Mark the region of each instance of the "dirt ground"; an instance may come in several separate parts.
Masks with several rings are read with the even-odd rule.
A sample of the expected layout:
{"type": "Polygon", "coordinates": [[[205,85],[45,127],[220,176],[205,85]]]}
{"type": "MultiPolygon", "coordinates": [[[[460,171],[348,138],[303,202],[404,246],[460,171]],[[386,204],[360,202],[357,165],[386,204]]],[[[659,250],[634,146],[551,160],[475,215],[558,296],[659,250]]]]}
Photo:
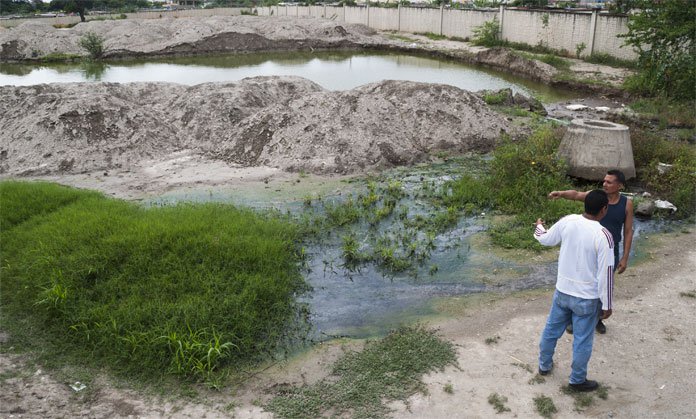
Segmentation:
{"type": "MultiPolygon", "coordinates": [[[[596,336],[593,356],[589,368],[589,376],[609,388],[606,401],[595,397],[593,404],[581,412],[575,410],[573,398],[561,392],[570,372],[572,338],[566,334],[559,341],[553,371],[543,383],[531,384],[536,368],[537,346],[551,298],[552,290],[540,290],[504,296],[489,296],[474,299],[456,298],[445,301],[441,309],[443,317],[425,323],[440,330],[441,336],[455,343],[458,351],[458,366],[425,376],[429,394],[415,394],[406,403],[392,403],[395,418],[470,418],[495,416],[493,408],[487,401],[489,394],[496,393],[508,398],[507,406],[511,411],[502,416],[538,417],[532,399],[541,394],[551,397],[558,410],[556,417],[670,418],[693,417],[696,410],[696,360],[693,356],[696,342],[693,332],[696,299],[683,294],[696,291],[696,250],[693,245],[696,229],[649,237],[648,255],[617,277],[615,312],[607,322],[608,334],[596,336]],[[497,338],[497,343],[485,344],[486,338],[497,338]],[[443,390],[449,383],[453,393],[443,390]]],[[[361,343],[329,342],[284,363],[273,365],[251,377],[240,388],[218,392],[203,391],[196,399],[150,396],[122,387],[103,377],[98,378],[87,388],[78,392],[69,387],[75,382],[61,379],[33,364],[27,364],[24,357],[0,353],[0,416],[29,418],[62,417],[219,417],[258,418],[273,417],[258,406],[271,397],[274,383],[298,384],[315,382],[327,375],[331,364],[347,346],[354,348],[361,343]]]]}

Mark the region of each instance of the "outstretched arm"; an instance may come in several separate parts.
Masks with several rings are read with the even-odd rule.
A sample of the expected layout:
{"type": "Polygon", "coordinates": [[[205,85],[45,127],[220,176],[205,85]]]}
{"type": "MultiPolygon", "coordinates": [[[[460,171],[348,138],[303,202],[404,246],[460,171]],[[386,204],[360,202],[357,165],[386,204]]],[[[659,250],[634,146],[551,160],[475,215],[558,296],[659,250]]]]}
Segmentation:
{"type": "Polygon", "coordinates": [[[633,203],[631,199],[627,200],[625,218],[623,232],[623,254],[618,264],[617,268],[617,272],[620,274],[624,272],[627,267],[630,252],[632,243],[633,233],[633,203]]]}
{"type": "Polygon", "coordinates": [[[562,191],[553,191],[548,194],[548,199],[556,199],[561,198],[569,200],[584,201],[586,196],[588,192],[582,192],[574,190],[566,190],[562,191]]]}

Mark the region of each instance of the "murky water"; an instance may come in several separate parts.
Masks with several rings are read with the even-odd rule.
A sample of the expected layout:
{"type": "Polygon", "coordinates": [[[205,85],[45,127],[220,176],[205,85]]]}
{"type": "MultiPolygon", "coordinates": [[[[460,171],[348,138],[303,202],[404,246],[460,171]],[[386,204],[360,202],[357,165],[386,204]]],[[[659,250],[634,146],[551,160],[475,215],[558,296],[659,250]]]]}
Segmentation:
{"type": "Polygon", "coordinates": [[[362,85],[387,79],[449,84],[470,91],[507,88],[529,95],[535,95],[546,101],[557,101],[574,97],[572,92],[554,89],[542,84],[479,67],[468,66],[455,61],[400,54],[373,52],[294,52],[290,53],[266,53],[193,57],[89,63],[33,65],[17,64],[0,64],[0,85],[31,85],[44,83],[85,82],[93,81],[116,82],[160,81],[192,85],[208,82],[231,82],[254,76],[289,75],[300,76],[311,80],[330,90],[347,90],[362,85]]]}
{"type": "MultiPolygon", "coordinates": [[[[551,258],[541,262],[511,260],[477,245],[478,237],[485,232],[486,218],[482,215],[460,218],[456,226],[436,235],[433,241],[434,247],[425,263],[414,270],[395,274],[386,272],[375,263],[366,263],[355,269],[345,268],[341,246],[343,237],[350,232],[356,232],[359,237],[367,237],[370,227],[366,223],[331,229],[331,233],[319,241],[306,244],[308,259],[305,277],[315,290],[303,298],[310,306],[316,340],[339,336],[363,337],[379,335],[402,324],[435,314],[431,302],[481,292],[506,292],[547,286],[552,287],[555,282],[556,262],[551,258]]],[[[174,191],[157,198],[154,202],[200,201],[219,201],[265,209],[272,208],[298,215],[307,210],[304,202],[308,195],[321,196],[323,201],[343,201],[365,191],[366,181],[329,180],[310,176],[270,184],[261,189],[231,190],[226,189],[174,191]]],[[[449,174],[462,172],[462,166],[429,165],[400,169],[385,174],[386,178],[399,179],[406,195],[398,205],[409,208],[409,214],[428,213],[428,204],[421,200],[423,186],[436,184],[450,178],[449,174]]],[[[673,224],[654,221],[634,220],[635,234],[631,263],[636,263],[644,252],[642,239],[644,235],[672,228],[673,224]]],[[[393,218],[384,221],[374,233],[383,235],[392,234],[396,223],[393,218]]]]}

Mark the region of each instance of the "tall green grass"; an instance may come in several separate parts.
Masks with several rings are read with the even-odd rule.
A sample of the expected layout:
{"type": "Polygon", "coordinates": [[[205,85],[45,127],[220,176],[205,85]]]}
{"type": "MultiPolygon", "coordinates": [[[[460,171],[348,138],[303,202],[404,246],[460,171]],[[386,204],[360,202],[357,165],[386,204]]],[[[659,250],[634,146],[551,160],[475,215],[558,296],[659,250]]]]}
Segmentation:
{"type": "Polygon", "coordinates": [[[168,373],[206,380],[223,367],[251,363],[276,350],[288,339],[301,332],[304,307],[296,302],[296,296],[308,288],[299,272],[297,246],[298,232],[296,226],[272,214],[262,215],[223,204],[204,204],[146,208],[97,194],[46,183],[2,182],[0,186],[2,257],[0,291],[3,323],[18,343],[40,341],[54,350],[110,367],[114,372],[158,378],[168,373]]]}
{"type": "Polygon", "coordinates": [[[490,209],[512,216],[504,221],[494,223],[490,231],[494,243],[505,248],[523,248],[540,249],[540,245],[532,238],[532,227],[535,220],[540,217],[550,224],[567,214],[580,212],[582,208],[579,203],[563,200],[550,200],[546,197],[550,191],[570,189],[575,187],[567,178],[564,164],[556,155],[562,135],[561,131],[547,125],[541,127],[526,139],[518,141],[505,140],[494,152],[489,171],[478,177],[466,175],[443,186],[441,198],[446,205],[464,209],[468,213],[490,209]]]}

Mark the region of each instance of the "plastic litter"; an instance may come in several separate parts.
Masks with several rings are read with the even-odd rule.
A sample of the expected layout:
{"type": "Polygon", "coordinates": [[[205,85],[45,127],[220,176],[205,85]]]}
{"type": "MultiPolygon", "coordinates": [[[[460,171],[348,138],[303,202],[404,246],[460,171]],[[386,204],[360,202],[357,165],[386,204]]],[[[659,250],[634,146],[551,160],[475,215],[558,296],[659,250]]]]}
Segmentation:
{"type": "Polygon", "coordinates": [[[677,209],[678,208],[668,201],[664,200],[656,200],[655,203],[656,207],[660,209],[668,209],[676,213],[677,209]]]}
{"type": "Polygon", "coordinates": [[[78,381],[77,380],[74,384],[70,384],[70,386],[75,392],[79,392],[83,390],[87,387],[86,385],[78,381]]]}
{"type": "Polygon", "coordinates": [[[587,109],[588,107],[588,106],[580,104],[572,104],[566,106],[566,109],[573,111],[587,109]]]}

